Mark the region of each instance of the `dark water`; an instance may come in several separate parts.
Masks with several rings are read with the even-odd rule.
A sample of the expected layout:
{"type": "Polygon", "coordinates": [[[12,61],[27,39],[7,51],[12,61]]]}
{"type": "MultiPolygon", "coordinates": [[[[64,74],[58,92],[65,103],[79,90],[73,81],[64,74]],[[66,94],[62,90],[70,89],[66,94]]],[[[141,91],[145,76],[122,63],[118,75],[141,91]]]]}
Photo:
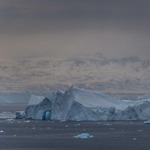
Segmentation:
{"type": "Polygon", "coordinates": [[[24,111],[27,105],[28,104],[0,104],[0,119],[7,118],[14,118],[15,116],[15,112],[18,111],[24,111]]]}
{"type": "MultiPolygon", "coordinates": [[[[54,122],[40,121],[32,120],[29,122],[24,122],[27,120],[19,120],[9,121],[6,119],[0,119],[0,150],[150,150],[150,125],[143,124],[143,121],[126,121],[104,122],[54,122]],[[82,133],[88,133],[95,137],[92,139],[76,139],[72,137],[82,133]],[[79,127],[75,125],[79,123],[79,127]],[[2,134],[1,131],[5,131],[2,134]],[[137,140],[133,140],[134,137],[137,140]]],[[[8,110],[12,112],[23,109],[23,111],[25,106],[18,104],[9,108],[7,104],[0,107],[1,110],[6,111],[8,110]]]]}
{"type": "Polygon", "coordinates": [[[17,103],[19,104],[15,104],[11,103],[13,104],[10,103],[8,104],[0,104],[0,112],[5,112],[3,111],[8,112],[16,113],[14,112],[16,111],[20,111],[25,110],[25,109],[27,105],[28,104],[23,104],[17,103]]]}
{"type": "Polygon", "coordinates": [[[0,149],[3,150],[7,149],[12,150],[44,150],[42,149],[49,150],[106,150],[150,150],[150,125],[144,125],[142,121],[135,122],[131,123],[126,121],[124,122],[116,121],[118,122],[80,122],[80,126],[76,126],[77,122],[55,122],[37,121],[33,120],[28,123],[23,120],[7,121],[1,118],[0,127],[0,131],[3,130],[4,132],[0,134],[0,149]],[[92,139],[76,139],[72,137],[82,133],[88,133],[95,137],[92,139]],[[103,125],[107,123],[110,125],[103,125]],[[134,137],[137,140],[133,140],[134,137]],[[68,127],[65,126],[68,125],[68,127]]]}

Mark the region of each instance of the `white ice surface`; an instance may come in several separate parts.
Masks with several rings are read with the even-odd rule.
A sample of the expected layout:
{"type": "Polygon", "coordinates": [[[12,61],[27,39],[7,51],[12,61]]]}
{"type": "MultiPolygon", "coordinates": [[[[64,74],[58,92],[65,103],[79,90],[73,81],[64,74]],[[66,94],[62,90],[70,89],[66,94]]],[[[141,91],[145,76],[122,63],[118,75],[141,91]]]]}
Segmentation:
{"type": "Polygon", "coordinates": [[[104,108],[111,107],[115,107],[117,109],[122,110],[128,107],[128,103],[122,101],[107,95],[102,93],[86,90],[77,88],[78,87],[73,87],[73,93],[75,97],[75,101],[79,102],[81,104],[86,107],[95,107],[99,106],[104,108]]]}
{"type": "Polygon", "coordinates": [[[40,103],[45,97],[43,96],[31,95],[30,101],[29,101],[28,105],[35,105],[40,103]]]}

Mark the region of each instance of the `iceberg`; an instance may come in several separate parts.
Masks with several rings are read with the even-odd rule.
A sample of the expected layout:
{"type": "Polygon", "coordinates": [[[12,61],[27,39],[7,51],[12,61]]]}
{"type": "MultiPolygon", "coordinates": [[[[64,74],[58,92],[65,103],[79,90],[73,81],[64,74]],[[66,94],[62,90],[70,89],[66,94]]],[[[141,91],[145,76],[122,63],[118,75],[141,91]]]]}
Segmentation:
{"type": "Polygon", "coordinates": [[[25,110],[25,118],[28,119],[54,120],[75,121],[90,121],[111,120],[146,120],[150,119],[150,100],[129,101],[123,101],[112,97],[108,95],[97,92],[82,89],[76,88],[78,87],[71,86],[69,89],[64,92],[58,91],[50,94],[45,97],[43,96],[31,96],[29,103],[25,110]]]}

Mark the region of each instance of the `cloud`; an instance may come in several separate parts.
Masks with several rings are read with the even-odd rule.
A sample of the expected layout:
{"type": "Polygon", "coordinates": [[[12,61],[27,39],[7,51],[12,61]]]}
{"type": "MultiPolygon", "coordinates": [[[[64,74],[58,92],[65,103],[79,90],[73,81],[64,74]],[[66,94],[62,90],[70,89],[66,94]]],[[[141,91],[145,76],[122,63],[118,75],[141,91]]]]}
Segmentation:
{"type": "Polygon", "coordinates": [[[56,57],[62,55],[69,57],[72,55],[77,55],[95,52],[101,52],[108,57],[119,57],[135,55],[142,57],[144,59],[148,58],[150,46],[149,42],[150,40],[149,34],[150,30],[149,28],[150,24],[150,11],[149,7],[150,3],[148,0],[144,0],[138,1],[134,0],[130,1],[116,0],[84,0],[80,1],[60,0],[51,1],[47,0],[1,0],[0,5],[0,35],[1,33],[0,41],[0,47],[1,57],[18,58],[22,58],[41,57],[45,56],[56,57]]]}

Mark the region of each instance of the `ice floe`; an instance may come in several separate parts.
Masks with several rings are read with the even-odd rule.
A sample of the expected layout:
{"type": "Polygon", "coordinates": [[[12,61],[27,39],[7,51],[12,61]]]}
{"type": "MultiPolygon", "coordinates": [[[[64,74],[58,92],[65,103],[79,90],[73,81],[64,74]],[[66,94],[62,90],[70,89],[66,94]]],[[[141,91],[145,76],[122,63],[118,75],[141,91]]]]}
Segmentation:
{"type": "Polygon", "coordinates": [[[88,133],[83,133],[76,136],[73,136],[73,138],[79,138],[84,139],[93,138],[93,135],[89,135],[88,133]]]}

